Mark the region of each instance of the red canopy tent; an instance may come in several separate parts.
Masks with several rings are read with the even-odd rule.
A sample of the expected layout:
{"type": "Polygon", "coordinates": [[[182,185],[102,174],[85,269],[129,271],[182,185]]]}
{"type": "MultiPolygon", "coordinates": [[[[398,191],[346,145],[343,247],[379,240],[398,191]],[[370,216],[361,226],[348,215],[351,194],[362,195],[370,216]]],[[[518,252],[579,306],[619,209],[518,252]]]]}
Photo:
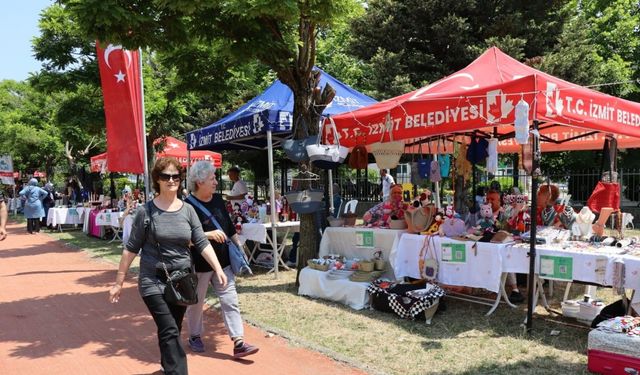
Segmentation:
{"type": "MultiPolygon", "coordinates": [[[[507,141],[514,138],[515,107],[522,100],[529,104],[528,121],[540,134],[540,151],[601,149],[606,136],[617,136],[619,148],[640,147],[640,104],[611,96],[567,82],[527,66],[508,56],[493,46],[464,69],[420,89],[358,110],[333,117],[343,146],[352,147],[361,143],[387,142],[392,140],[413,139],[420,142],[433,137],[456,134],[493,136],[503,141],[499,152],[515,152],[521,148],[516,143],[507,141]]],[[[530,241],[529,285],[534,286],[536,250],[535,241],[530,241]]],[[[529,287],[527,298],[527,330],[532,329],[533,299],[533,287],[529,287]]],[[[537,145],[534,141],[532,154],[534,174],[538,172],[537,145]]],[[[530,237],[536,238],[536,215],[532,215],[530,237]]],[[[415,151],[415,142],[407,142],[405,149],[415,151]]],[[[531,190],[537,192],[537,179],[533,178],[531,190]]],[[[536,207],[536,195],[532,194],[531,206],[536,207]]]]}
{"type": "MultiPolygon", "coordinates": [[[[156,153],[156,158],[165,157],[167,156],[176,158],[185,168],[187,164],[187,147],[186,143],[172,137],[167,136],[154,140],[154,146],[164,142],[164,147],[162,152],[156,153]]],[[[200,160],[205,160],[212,161],[216,168],[220,168],[222,165],[222,154],[210,151],[191,151],[191,164],[200,160]]],[[[91,157],[90,167],[92,172],[103,172],[108,170],[107,152],[91,157]]]]}
{"type": "Polygon", "coordinates": [[[383,130],[391,128],[394,140],[405,139],[419,139],[446,134],[480,132],[498,137],[501,141],[499,152],[516,152],[520,147],[511,140],[514,133],[515,105],[522,99],[530,105],[529,120],[538,122],[541,135],[542,151],[601,149],[606,134],[618,136],[618,148],[640,147],[640,104],[615,97],[573,84],[542,72],[521,63],[494,47],[488,50],[462,70],[420,89],[358,110],[333,117],[339,133],[341,145],[350,147],[363,142],[367,144],[390,140],[389,132],[383,130]]]}

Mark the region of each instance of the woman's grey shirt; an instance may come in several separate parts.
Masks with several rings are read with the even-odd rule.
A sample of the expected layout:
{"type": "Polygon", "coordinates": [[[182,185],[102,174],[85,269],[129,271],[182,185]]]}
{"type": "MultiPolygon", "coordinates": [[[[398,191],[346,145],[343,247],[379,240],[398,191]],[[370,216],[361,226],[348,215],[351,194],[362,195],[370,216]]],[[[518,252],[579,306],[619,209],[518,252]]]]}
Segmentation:
{"type": "Polygon", "coordinates": [[[163,294],[165,285],[157,276],[158,271],[164,273],[161,262],[165,263],[170,274],[171,270],[189,268],[191,264],[189,245],[193,243],[195,250],[201,253],[209,243],[196,213],[192,206],[185,204],[178,210],[170,212],[159,209],[154,203],[150,201],[151,213],[145,215],[147,205],[141,205],[135,213],[130,236],[126,246],[126,250],[140,255],[140,273],[138,283],[139,291],[142,297],[159,294],[163,294]],[[146,219],[148,224],[144,224],[146,219]]]}

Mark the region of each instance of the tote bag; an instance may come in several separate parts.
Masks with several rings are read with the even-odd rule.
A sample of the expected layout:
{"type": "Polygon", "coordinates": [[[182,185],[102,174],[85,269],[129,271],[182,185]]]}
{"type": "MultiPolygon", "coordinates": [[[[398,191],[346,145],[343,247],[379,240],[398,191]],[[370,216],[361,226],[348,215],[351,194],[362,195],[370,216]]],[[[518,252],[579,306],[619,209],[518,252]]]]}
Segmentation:
{"type": "Polygon", "coordinates": [[[393,141],[393,133],[391,120],[389,114],[387,114],[384,129],[383,129],[380,142],[377,142],[370,145],[370,149],[375,158],[378,168],[387,170],[395,168],[399,163],[401,157],[404,153],[405,146],[404,141],[393,141]],[[383,142],[385,132],[389,132],[390,142],[383,142]]]}
{"type": "Polygon", "coordinates": [[[351,152],[349,156],[348,164],[350,168],[355,169],[366,169],[368,164],[368,152],[363,143],[354,147],[351,152]]]}
{"type": "Polygon", "coordinates": [[[319,135],[315,144],[307,145],[306,148],[308,154],[311,161],[315,167],[323,169],[334,169],[344,162],[348,154],[349,150],[348,148],[340,145],[339,138],[334,121],[331,117],[329,117],[330,125],[333,135],[333,144],[322,144],[321,141],[323,137],[325,128],[325,121],[321,121],[320,124],[319,135]]]}

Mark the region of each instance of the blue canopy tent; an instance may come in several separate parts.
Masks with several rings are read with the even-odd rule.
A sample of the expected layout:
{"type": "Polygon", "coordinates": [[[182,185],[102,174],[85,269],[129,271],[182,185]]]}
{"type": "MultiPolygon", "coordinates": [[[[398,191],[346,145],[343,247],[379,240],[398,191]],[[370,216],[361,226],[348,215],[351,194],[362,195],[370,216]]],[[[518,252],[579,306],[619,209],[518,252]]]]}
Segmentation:
{"type": "MultiPolygon", "coordinates": [[[[273,146],[278,147],[283,140],[292,137],[293,113],[294,97],[292,91],[284,84],[277,80],[262,93],[251,100],[234,112],[215,122],[203,128],[187,133],[186,138],[189,151],[196,150],[228,150],[241,149],[268,150],[271,207],[275,207],[273,160],[273,146]]],[[[327,83],[335,90],[336,94],[333,100],[323,111],[323,115],[335,115],[355,110],[376,103],[377,101],[353,89],[316,67],[320,74],[319,88],[323,89],[327,83]]],[[[271,210],[271,219],[274,243],[273,249],[274,269],[277,278],[278,263],[276,226],[276,215],[275,210],[271,210]]]]}

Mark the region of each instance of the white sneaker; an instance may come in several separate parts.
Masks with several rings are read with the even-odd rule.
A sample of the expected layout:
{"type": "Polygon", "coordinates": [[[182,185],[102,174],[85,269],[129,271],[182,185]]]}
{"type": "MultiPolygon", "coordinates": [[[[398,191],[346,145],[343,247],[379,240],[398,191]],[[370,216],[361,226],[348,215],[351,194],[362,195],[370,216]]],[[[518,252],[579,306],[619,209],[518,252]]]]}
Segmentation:
{"type": "Polygon", "coordinates": [[[288,261],[287,260],[286,265],[291,268],[294,268],[298,265],[294,262],[288,261]]]}

